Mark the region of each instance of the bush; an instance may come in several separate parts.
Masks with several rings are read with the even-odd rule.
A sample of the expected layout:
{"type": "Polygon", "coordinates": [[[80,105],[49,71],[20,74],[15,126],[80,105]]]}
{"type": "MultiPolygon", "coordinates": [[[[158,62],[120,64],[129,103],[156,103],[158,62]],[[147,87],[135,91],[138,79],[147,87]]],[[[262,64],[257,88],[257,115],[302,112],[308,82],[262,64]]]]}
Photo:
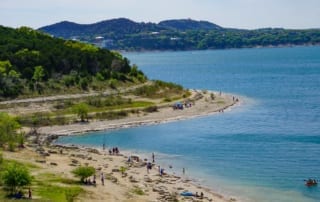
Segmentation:
{"type": "Polygon", "coordinates": [[[31,176],[29,172],[25,166],[14,163],[10,163],[5,169],[2,176],[3,182],[5,186],[9,190],[11,194],[15,194],[19,192],[24,186],[31,184],[31,176]]]}
{"type": "Polygon", "coordinates": [[[3,155],[0,151],[0,166],[2,164],[4,160],[3,159],[3,155]]]}
{"type": "Polygon", "coordinates": [[[83,182],[84,182],[85,179],[95,174],[95,168],[90,166],[82,166],[80,167],[79,167],[73,170],[72,172],[76,177],[80,177],[80,181],[83,182]]]}
{"type": "Polygon", "coordinates": [[[16,148],[16,143],[12,141],[10,141],[8,145],[8,149],[10,152],[14,152],[16,148]]]}
{"type": "Polygon", "coordinates": [[[132,190],[133,193],[139,195],[144,195],[144,191],[139,187],[135,186],[132,190]]]}
{"type": "Polygon", "coordinates": [[[19,148],[24,148],[25,138],[25,134],[24,133],[20,133],[19,135],[18,133],[17,140],[19,148]]]}
{"type": "Polygon", "coordinates": [[[104,120],[106,119],[111,120],[115,119],[119,119],[127,116],[129,114],[125,111],[109,111],[111,112],[106,112],[96,113],[95,116],[96,119],[104,120]]]}
{"type": "Polygon", "coordinates": [[[170,98],[166,97],[166,99],[165,97],[163,101],[166,102],[171,102],[172,100],[170,98]]]}
{"type": "Polygon", "coordinates": [[[150,106],[146,108],[143,110],[143,111],[151,113],[153,112],[157,112],[158,110],[157,106],[150,106]]]}
{"type": "Polygon", "coordinates": [[[76,113],[83,123],[86,120],[84,119],[88,119],[88,113],[89,109],[87,104],[85,103],[80,103],[73,106],[73,112],[76,113]]]}

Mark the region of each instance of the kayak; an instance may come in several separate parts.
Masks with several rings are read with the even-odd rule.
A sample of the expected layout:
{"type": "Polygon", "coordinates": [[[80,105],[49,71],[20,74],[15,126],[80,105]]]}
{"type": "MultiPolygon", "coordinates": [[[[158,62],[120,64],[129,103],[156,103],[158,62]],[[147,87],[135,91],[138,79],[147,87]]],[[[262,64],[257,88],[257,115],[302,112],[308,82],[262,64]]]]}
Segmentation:
{"type": "Polygon", "coordinates": [[[195,195],[191,192],[183,192],[179,195],[184,196],[193,196],[195,195]]]}
{"type": "Polygon", "coordinates": [[[306,180],[305,185],[308,186],[316,186],[318,184],[316,180],[312,180],[308,179],[310,180],[306,180]]]}

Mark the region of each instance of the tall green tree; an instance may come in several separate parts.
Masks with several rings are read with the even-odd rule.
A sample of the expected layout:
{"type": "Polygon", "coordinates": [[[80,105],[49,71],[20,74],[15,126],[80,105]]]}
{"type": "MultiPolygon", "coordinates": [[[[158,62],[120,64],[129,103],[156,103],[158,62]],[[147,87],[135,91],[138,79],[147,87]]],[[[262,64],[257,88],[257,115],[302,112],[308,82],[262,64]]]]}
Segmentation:
{"type": "Polygon", "coordinates": [[[88,119],[88,114],[89,108],[87,104],[85,103],[81,103],[74,105],[72,108],[74,113],[76,113],[83,123],[86,120],[84,119],[88,119]]]}
{"type": "Polygon", "coordinates": [[[38,90],[39,95],[41,92],[41,87],[40,83],[43,79],[45,75],[44,68],[41,66],[36,66],[34,70],[34,71],[32,79],[35,82],[34,85],[35,83],[34,88],[37,92],[38,90]]]}
{"type": "Polygon", "coordinates": [[[6,113],[2,112],[0,112],[0,144],[1,148],[2,146],[10,141],[14,141],[17,134],[17,129],[21,128],[20,127],[19,123],[16,120],[16,119],[10,116],[6,113]]]}
{"type": "Polygon", "coordinates": [[[43,79],[45,75],[44,70],[45,69],[41,66],[36,66],[34,72],[32,79],[36,81],[37,82],[41,82],[43,79]]]}
{"type": "Polygon", "coordinates": [[[28,170],[25,166],[14,163],[13,163],[11,164],[10,164],[6,167],[2,176],[3,182],[6,187],[7,187],[11,194],[14,194],[20,191],[23,187],[31,184],[31,182],[32,178],[28,170]]]}
{"type": "Polygon", "coordinates": [[[85,181],[83,180],[95,174],[95,168],[90,166],[82,166],[80,167],[79,167],[73,170],[72,172],[76,177],[80,177],[80,181],[83,182],[85,181]]]}

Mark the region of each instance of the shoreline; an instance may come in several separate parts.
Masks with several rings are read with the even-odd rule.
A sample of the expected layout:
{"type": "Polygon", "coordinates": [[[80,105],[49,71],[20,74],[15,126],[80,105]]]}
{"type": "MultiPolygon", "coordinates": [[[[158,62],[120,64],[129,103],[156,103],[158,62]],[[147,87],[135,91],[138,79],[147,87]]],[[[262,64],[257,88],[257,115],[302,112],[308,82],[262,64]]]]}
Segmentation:
{"type": "MultiPolygon", "coordinates": [[[[94,189],[87,189],[91,192],[98,196],[99,200],[90,198],[91,201],[99,201],[109,199],[112,201],[166,201],[173,197],[173,192],[175,198],[185,201],[203,201],[232,202],[238,200],[230,196],[223,195],[212,188],[196,181],[196,178],[191,175],[181,176],[166,167],[166,171],[170,171],[163,177],[159,175],[158,168],[159,164],[155,164],[148,174],[146,173],[147,153],[135,155],[133,151],[131,155],[136,156],[142,160],[132,165],[128,165],[127,161],[130,151],[124,149],[124,153],[119,155],[108,155],[108,149],[105,151],[92,147],[76,146],[74,145],[68,146],[61,144],[55,144],[54,141],[61,136],[76,135],[97,131],[102,131],[144,126],[183,120],[211,115],[217,115],[234,106],[240,105],[241,101],[233,95],[219,92],[209,91],[201,91],[192,90],[193,96],[199,96],[190,107],[180,110],[174,109],[168,105],[160,106],[157,112],[130,116],[122,119],[105,121],[97,121],[86,123],[79,123],[68,125],[58,126],[42,127],[37,130],[41,136],[40,144],[45,154],[50,154],[44,158],[45,164],[42,164],[46,170],[49,166],[51,172],[67,177],[72,177],[71,172],[74,166],[85,165],[94,166],[98,172],[98,177],[100,172],[106,173],[110,177],[111,181],[115,178],[117,182],[109,184],[108,190],[104,190],[102,186],[98,186],[94,189]],[[127,193],[135,187],[144,190],[144,195],[138,196],[127,193]],[[118,176],[121,165],[128,166],[127,175],[130,177],[124,177],[118,176]],[[191,192],[194,194],[204,192],[204,198],[193,196],[181,196],[182,191],[191,192]],[[51,164],[59,165],[53,170],[51,164]],[[212,93],[214,93],[215,98],[211,99],[212,93]],[[70,162],[79,162],[74,165],[70,162]],[[115,190],[115,193],[109,190],[115,190]],[[63,150],[60,155],[60,150],[63,150]]],[[[37,145],[30,148],[33,152],[37,152],[37,145]]],[[[28,159],[30,160],[34,162],[34,159],[28,159]]],[[[79,198],[83,199],[83,195],[79,198]]]]}
{"type": "MultiPolygon", "coordinates": [[[[224,93],[213,91],[206,91],[206,93],[201,92],[201,94],[204,96],[199,99],[195,101],[192,107],[181,110],[173,110],[171,106],[166,105],[159,107],[157,112],[141,114],[137,115],[133,115],[120,119],[111,120],[95,121],[83,123],[78,123],[66,125],[52,126],[41,127],[37,130],[41,135],[48,136],[61,136],[82,134],[92,132],[104,131],[127,128],[138,127],[142,126],[159,124],[190,119],[223,113],[225,110],[229,109],[234,106],[241,104],[241,100],[237,97],[231,94],[224,93]],[[210,93],[214,93],[217,97],[214,101],[210,100],[210,93]],[[220,95],[216,95],[220,93],[220,95]]],[[[197,90],[191,90],[194,95],[200,91],[197,90]]]]}
{"type": "Polygon", "coordinates": [[[215,51],[232,50],[251,49],[271,48],[286,48],[305,47],[319,47],[320,45],[320,43],[313,44],[311,43],[306,43],[304,44],[286,44],[274,45],[270,45],[262,46],[264,45],[248,46],[249,47],[244,46],[239,48],[233,47],[235,48],[221,48],[213,49],[215,48],[209,49],[187,49],[175,50],[171,49],[161,50],[136,50],[132,51],[126,50],[115,50],[122,54],[139,53],[153,53],[172,52],[179,52],[198,51],[215,51]]]}
{"type": "MultiPolygon", "coordinates": [[[[106,151],[95,149],[88,147],[73,147],[54,145],[44,146],[40,148],[34,145],[27,145],[25,149],[19,151],[14,153],[10,152],[2,152],[5,158],[35,165],[37,169],[32,170],[32,176],[43,175],[47,173],[51,173],[56,176],[59,176],[65,179],[76,179],[70,172],[78,166],[92,166],[96,169],[97,182],[95,186],[82,184],[78,186],[85,190],[76,199],[76,201],[106,201],[145,202],[155,201],[164,202],[168,201],[213,202],[234,202],[239,200],[232,197],[225,196],[209,188],[198,183],[187,175],[182,177],[166,171],[170,170],[166,167],[162,176],[159,172],[159,166],[157,158],[149,172],[146,167],[147,163],[152,161],[144,159],[140,156],[130,155],[132,157],[138,157],[140,160],[132,160],[128,162],[128,154],[124,151],[117,154],[110,154],[106,151]],[[105,180],[104,184],[99,180],[103,173],[105,180]],[[125,176],[121,172],[121,167],[126,167],[125,176]],[[193,196],[183,196],[182,193],[193,193],[193,196]],[[143,194],[138,194],[133,190],[140,190],[143,194]],[[204,197],[199,197],[202,192],[204,197]]],[[[33,194],[33,198],[37,199],[41,199],[37,194],[33,194]]],[[[31,189],[36,189],[33,184],[31,189]]]]}

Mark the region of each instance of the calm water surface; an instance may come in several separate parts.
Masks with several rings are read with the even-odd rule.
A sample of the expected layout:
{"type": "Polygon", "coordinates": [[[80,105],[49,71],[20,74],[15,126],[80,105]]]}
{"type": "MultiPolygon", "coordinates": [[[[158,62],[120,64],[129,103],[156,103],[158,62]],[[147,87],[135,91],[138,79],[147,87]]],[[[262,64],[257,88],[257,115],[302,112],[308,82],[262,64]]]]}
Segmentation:
{"type": "Polygon", "coordinates": [[[140,53],[125,53],[132,63],[138,64],[139,68],[145,72],[150,79],[158,79],[178,83],[188,88],[199,89],[219,90],[239,95],[243,101],[242,105],[222,114],[183,121],[151,126],[106,132],[93,133],[82,136],[61,138],[58,142],[96,146],[100,147],[104,140],[108,146],[118,146],[136,153],[156,153],[156,159],[164,166],[173,165],[172,171],[180,175],[185,166],[187,175],[223,194],[234,196],[244,201],[282,201],[289,202],[320,201],[320,187],[306,188],[303,180],[310,177],[320,179],[320,47],[297,47],[290,48],[249,49],[233,50],[140,53]]]}

